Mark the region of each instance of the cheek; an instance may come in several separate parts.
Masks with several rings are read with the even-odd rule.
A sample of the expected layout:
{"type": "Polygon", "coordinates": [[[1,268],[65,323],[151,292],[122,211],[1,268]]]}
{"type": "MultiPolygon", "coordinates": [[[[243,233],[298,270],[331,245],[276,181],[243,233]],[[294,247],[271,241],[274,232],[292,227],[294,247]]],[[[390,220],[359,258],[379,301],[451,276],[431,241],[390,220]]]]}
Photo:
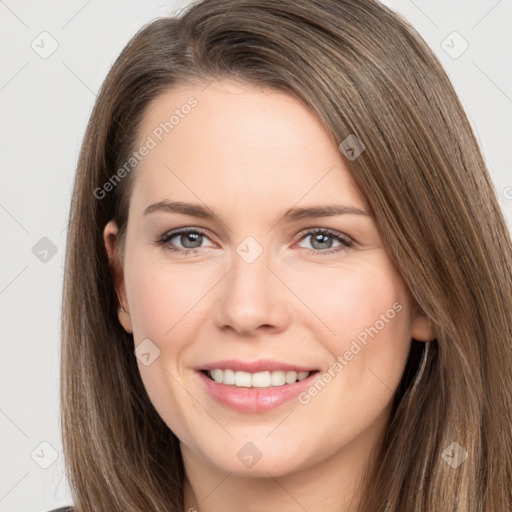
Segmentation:
{"type": "MultiPolygon", "coordinates": [[[[315,320],[316,331],[325,329],[326,334],[325,338],[335,348],[343,348],[342,341],[354,338],[368,327],[377,323],[377,329],[388,332],[397,328],[403,332],[410,327],[408,315],[408,295],[406,285],[383,252],[379,251],[374,254],[352,260],[336,267],[324,267],[320,265],[314,270],[301,268],[292,275],[287,276],[287,282],[291,283],[296,294],[309,308],[315,320]]],[[[312,322],[308,327],[313,328],[312,322]]]]}
{"type": "Polygon", "coordinates": [[[182,373],[185,355],[190,349],[190,341],[194,336],[199,324],[197,317],[201,310],[201,299],[211,285],[199,276],[197,272],[187,272],[179,265],[172,266],[161,256],[157,262],[151,253],[133,252],[130,260],[126,262],[125,278],[133,328],[134,342],[136,346],[146,339],[150,339],[160,350],[158,355],[148,367],[137,360],[139,372],[150,401],[160,416],[179,438],[190,442],[190,425],[186,418],[199,416],[204,412],[179,383],[188,376],[182,373]]]}
{"type": "Polygon", "coordinates": [[[208,275],[201,277],[197,271],[187,270],[182,265],[171,264],[161,257],[155,262],[155,258],[142,253],[140,258],[134,257],[131,264],[127,264],[127,271],[126,275],[128,299],[131,307],[133,328],[136,342],[144,338],[159,340],[159,344],[164,343],[168,340],[173,339],[172,345],[176,347],[179,340],[173,337],[174,332],[186,330],[188,322],[200,308],[201,298],[209,288],[208,275]]]}
{"type": "MultiPolygon", "coordinates": [[[[315,273],[314,285],[308,278],[300,292],[316,315],[309,322],[308,329],[321,334],[322,342],[333,364],[338,361],[338,365],[331,369],[331,375],[326,377],[339,397],[348,402],[366,400],[370,403],[386,401],[391,397],[400,381],[406,363],[411,341],[411,315],[407,287],[388,259],[379,254],[372,258],[368,258],[364,265],[359,260],[357,267],[348,263],[342,267],[326,269],[315,273]]],[[[353,410],[353,403],[348,410],[353,410]]]]}

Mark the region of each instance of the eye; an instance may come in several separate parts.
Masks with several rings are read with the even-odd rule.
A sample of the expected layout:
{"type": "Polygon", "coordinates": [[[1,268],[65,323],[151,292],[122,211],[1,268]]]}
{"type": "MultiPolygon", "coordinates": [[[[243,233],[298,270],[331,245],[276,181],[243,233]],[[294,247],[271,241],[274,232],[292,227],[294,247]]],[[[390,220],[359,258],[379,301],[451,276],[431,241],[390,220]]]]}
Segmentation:
{"type": "MultiPolygon", "coordinates": [[[[204,248],[203,242],[207,239],[207,233],[203,230],[199,228],[187,227],[164,233],[154,244],[160,246],[165,246],[167,250],[184,256],[197,253],[199,249],[204,248]]],[[[300,242],[309,238],[311,239],[311,249],[308,254],[316,255],[320,254],[324,255],[342,252],[353,246],[354,242],[347,236],[339,232],[323,228],[314,228],[303,233],[299,240],[300,242]],[[333,250],[333,242],[338,242],[338,246],[335,245],[333,250]]]]}
{"type": "Polygon", "coordinates": [[[188,227],[165,233],[156,241],[156,245],[166,246],[166,248],[172,252],[182,253],[184,255],[197,252],[196,250],[204,247],[202,244],[206,237],[206,232],[198,228],[188,227]],[[180,246],[176,247],[176,243],[182,244],[180,246]],[[175,242],[171,241],[176,238],[175,242]]]}
{"type": "Polygon", "coordinates": [[[346,250],[354,245],[354,243],[350,238],[343,234],[335,231],[324,228],[315,228],[302,234],[300,241],[310,238],[311,240],[310,244],[313,250],[308,253],[311,254],[323,254],[321,255],[338,253],[346,250]],[[336,249],[332,249],[333,245],[333,239],[339,244],[336,249]]]}

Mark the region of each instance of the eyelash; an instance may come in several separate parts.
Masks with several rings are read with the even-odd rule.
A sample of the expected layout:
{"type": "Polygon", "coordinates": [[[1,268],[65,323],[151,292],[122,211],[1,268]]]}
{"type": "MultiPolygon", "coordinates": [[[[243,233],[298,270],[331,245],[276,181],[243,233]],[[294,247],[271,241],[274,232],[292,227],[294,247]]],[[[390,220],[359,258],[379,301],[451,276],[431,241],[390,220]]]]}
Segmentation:
{"type": "MultiPolygon", "coordinates": [[[[297,241],[300,241],[311,235],[321,234],[328,235],[342,244],[335,249],[321,250],[310,249],[308,254],[313,255],[324,255],[338,253],[345,251],[354,245],[353,241],[345,235],[335,231],[325,228],[314,228],[303,233],[297,241]]],[[[182,228],[176,230],[164,233],[154,244],[158,246],[166,246],[166,249],[174,253],[180,253],[181,256],[186,256],[191,253],[195,254],[200,248],[192,249],[180,249],[167,244],[171,239],[181,234],[192,233],[199,234],[207,237],[207,232],[199,228],[182,228]]]]}

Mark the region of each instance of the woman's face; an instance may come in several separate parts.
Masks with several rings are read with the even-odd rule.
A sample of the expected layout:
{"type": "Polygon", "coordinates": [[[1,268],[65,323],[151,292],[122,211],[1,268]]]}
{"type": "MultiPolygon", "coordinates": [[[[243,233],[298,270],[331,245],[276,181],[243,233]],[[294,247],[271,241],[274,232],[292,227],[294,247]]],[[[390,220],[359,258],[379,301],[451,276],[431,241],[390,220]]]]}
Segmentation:
{"type": "Polygon", "coordinates": [[[368,205],[348,170],[338,146],[313,113],[288,94],[215,81],[209,85],[178,87],[160,96],[147,110],[137,139],[140,161],[135,172],[121,274],[112,243],[117,227],[110,221],[103,234],[120,295],[130,315],[120,314],[121,324],[133,335],[140,375],[155,409],[180,440],[184,457],[224,471],[255,476],[283,475],[339,457],[367,458],[389,418],[392,399],[406,364],[411,338],[428,340],[430,334],[424,318],[413,311],[406,286],[385,251],[368,205]],[[205,370],[214,370],[212,379],[205,370]]]}

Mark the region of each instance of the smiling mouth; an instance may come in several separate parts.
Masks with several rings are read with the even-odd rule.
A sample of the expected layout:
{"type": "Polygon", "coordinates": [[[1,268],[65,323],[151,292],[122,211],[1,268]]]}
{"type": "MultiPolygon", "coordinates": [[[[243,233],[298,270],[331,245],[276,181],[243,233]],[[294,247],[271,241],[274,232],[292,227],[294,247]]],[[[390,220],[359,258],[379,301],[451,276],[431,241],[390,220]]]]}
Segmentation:
{"type": "Polygon", "coordinates": [[[209,379],[218,383],[233,387],[263,389],[290,385],[303,380],[318,372],[318,370],[298,372],[281,370],[273,371],[265,371],[252,373],[243,371],[237,371],[230,369],[214,369],[210,370],[202,370],[202,373],[206,375],[209,379]]]}

